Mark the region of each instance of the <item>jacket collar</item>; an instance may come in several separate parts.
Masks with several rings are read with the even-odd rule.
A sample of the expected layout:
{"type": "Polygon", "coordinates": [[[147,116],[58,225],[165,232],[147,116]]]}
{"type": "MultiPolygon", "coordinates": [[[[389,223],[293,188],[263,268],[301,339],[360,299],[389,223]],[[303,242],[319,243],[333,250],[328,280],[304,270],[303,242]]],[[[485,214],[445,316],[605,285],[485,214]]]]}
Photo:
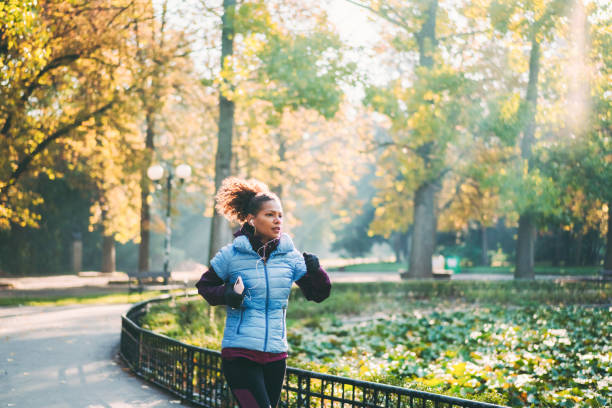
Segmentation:
{"type": "MultiPolygon", "coordinates": [[[[262,245],[253,235],[252,227],[245,223],[241,229],[234,233],[235,238],[232,245],[238,250],[242,252],[255,252],[253,245],[258,246],[262,245]]],[[[293,251],[295,247],[290,237],[286,233],[282,233],[279,241],[276,247],[276,251],[279,253],[287,253],[293,251]]],[[[274,249],[271,251],[267,253],[274,252],[274,249]]]]}

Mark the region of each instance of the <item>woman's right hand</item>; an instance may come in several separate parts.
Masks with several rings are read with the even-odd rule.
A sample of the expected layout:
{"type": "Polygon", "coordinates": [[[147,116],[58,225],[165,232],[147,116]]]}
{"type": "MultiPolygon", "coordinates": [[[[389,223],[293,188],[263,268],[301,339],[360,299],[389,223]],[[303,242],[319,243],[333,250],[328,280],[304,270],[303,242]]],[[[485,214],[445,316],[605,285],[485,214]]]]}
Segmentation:
{"type": "Polygon", "coordinates": [[[233,287],[234,291],[238,294],[242,294],[244,290],[244,284],[240,276],[239,276],[235,282],[233,287]]]}
{"type": "Polygon", "coordinates": [[[239,277],[233,285],[228,281],[225,285],[224,296],[225,304],[235,309],[240,308],[242,304],[244,297],[243,290],[244,292],[244,286],[241,279],[239,277]],[[240,290],[240,292],[237,291],[240,290]]]}

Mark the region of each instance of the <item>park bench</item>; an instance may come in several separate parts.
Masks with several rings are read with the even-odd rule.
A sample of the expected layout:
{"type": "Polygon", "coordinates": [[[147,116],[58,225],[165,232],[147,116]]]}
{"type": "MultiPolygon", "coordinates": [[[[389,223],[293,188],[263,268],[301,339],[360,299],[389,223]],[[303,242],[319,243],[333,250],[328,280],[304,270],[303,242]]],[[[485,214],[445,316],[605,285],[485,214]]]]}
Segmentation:
{"type": "Polygon", "coordinates": [[[603,285],[609,282],[612,282],[612,270],[601,269],[597,271],[597,275],[595,276],[584,276],[576,279],[580,281],[593,282],[603,285]]]}
{"type": "Polygon", "coordinates": [[[600,281],[608,282],[612,281],[612,270],[601,269],[598,273],[600,281]]]}
{"type": "Polygon", "coordinates": [[[453,274],[453,270],[445,268],[445,260],[444,256],[440,255],[434,255],[432,258],[432,271],[434,279],[450,279],[451,275],[453,274]]]}
{"type": "Polygon", "coordinates": [[[145,271],[139,272],[133,271],[128,273],[128,288],[129,294],[137,290],[140,294],[144,289],[151,290],[156,290],[167,291],[173,289],[178,289],[184,287],[181,285],[168,285],[171,276],[171,272],[159,271],[145,271]],[[161,278],[163,281],[159,282],[161,278]]]}
{"type": "MultiPolygon", "coordinates": [[[[433,255],[432,258],[432,272],[434,279],[450,279],[454,272],[454,269],[446,269],[445,258],[443,255],[433,255]]],[[[400,276],[402,279],[406,279],[410,277],[407,271],[400,269],[400,276]]],[[[454,262],[457,262],[456,257],[454,262]]]]}

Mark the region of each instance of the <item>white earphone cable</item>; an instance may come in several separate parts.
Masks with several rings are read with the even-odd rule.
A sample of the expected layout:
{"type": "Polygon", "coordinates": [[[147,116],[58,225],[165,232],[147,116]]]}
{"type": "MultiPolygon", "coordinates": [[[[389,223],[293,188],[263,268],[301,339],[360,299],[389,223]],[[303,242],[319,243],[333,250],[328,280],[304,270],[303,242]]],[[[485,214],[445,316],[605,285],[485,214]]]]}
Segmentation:
{"type": "Polygon", "coordinates": [[[258,287],[260,282],[263,278],[263,276],[260,277],[259,268],[259,262],[266,263],[265,254],[265,250],[268,245],[274,241],[279,241],[279,237],[269,241],[259,248],[256,252],[259,258],[256,262],[255,269],[255,274],[257,277],[257,282],[254,286],[250,288],[246,288],[245,284],[245,296],[250,302],[252,299],[251,293],[250,291],[258,287]],[[263,250],[263,255],[258,251],[263,250]]]}

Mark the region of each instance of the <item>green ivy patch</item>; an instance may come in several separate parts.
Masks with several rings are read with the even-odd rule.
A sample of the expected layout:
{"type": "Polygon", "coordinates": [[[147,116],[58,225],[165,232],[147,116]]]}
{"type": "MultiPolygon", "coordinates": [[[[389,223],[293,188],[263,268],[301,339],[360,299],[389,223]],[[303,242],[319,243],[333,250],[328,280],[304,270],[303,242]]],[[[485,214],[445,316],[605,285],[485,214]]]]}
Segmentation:
{"type": "MultiPolygon", "coordinates": [[[[306,369],[488,402],[519,407],[611,407],[612,368],[610,285],[583,281],[510,281],[494,282],[472,281],[407,281],[391,282],[333,284],[331,297],[319,304],[306,301],[298,290],[293,290],[287,315],[291,365],[306,369]]],[[[144,327],[198,346],[214,349],[220,348],[225,316],[224,307],[211,307],[203,300],[177,299],[171,302],[153,305],[141,322],[144,327]]]]}
{"type": "Polygon", "coordinates": [[[458,311],[406,312],[382,318],[364,320],[348,319],[344,323],[331,319],[320,323],[318,327],[296,328],[289,332],[292,349],[292,364],[340,375],[372,381],[378,381],[409,387],[417,383],[443,392],[472,399],[484,393],[507,396],[508,403],[514,406],[555,407],[572,406],[609,406],[612,383],[612,323],[612,313],[609,307],[501,307],[476,307],[458,311]]]}

